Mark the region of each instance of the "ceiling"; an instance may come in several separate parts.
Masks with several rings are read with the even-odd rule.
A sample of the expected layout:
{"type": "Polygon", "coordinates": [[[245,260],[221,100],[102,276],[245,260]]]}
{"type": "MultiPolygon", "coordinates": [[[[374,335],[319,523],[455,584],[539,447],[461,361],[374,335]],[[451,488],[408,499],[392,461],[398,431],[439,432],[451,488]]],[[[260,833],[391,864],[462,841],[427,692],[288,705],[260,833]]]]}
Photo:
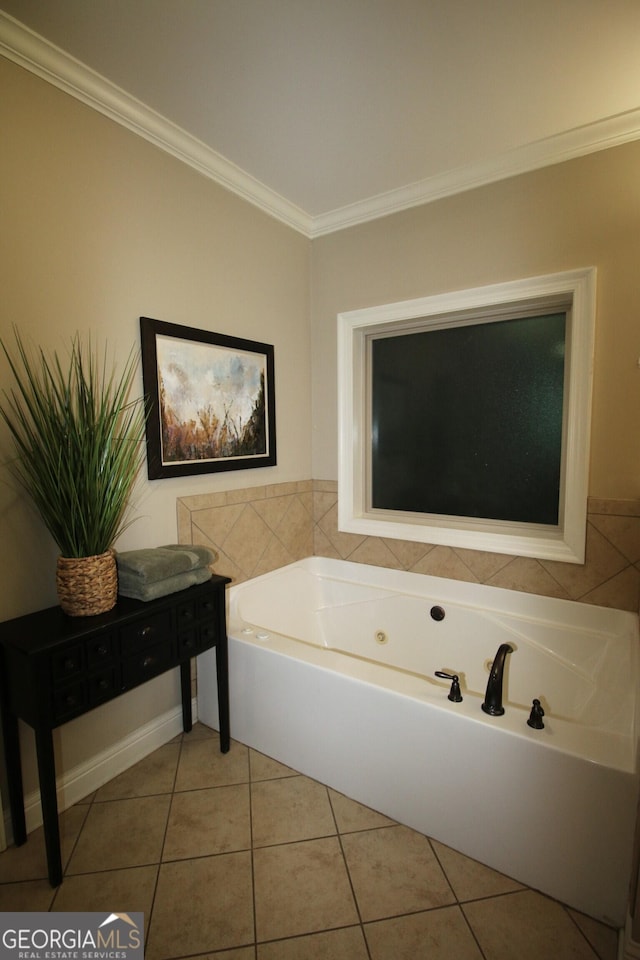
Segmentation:
{"type": "Polygon", "coordinates": [[[0,0],[0,52],[152,139],[242,195],[311,236],[553,162],[640,137],[640,0],[0,0]]]}

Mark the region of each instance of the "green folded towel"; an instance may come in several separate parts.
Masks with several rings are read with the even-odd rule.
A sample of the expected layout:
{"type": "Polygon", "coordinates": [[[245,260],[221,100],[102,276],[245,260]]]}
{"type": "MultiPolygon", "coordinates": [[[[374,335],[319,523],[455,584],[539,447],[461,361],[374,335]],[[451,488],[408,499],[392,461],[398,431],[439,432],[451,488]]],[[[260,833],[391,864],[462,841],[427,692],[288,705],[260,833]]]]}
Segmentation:
{"type": "Polygon", "coordinates": [[[127,574],[119,575],[118,593],[123,596],[144,601],[149,601],[184,589],[195,584],[203,583],[211,577],[211,570],[205,566],[200,567],[152,582],[145,582],[139,578],[128,576],[127,574]]]}
{"type": "Polygon", "coordinates": [[[117,553],[116,558],[119,577],[134,583],[151,584],[177,575],[213,564],[217,558],[214,551],[204,546],[171,544],[153,548],[145,548],[117,553]]]}

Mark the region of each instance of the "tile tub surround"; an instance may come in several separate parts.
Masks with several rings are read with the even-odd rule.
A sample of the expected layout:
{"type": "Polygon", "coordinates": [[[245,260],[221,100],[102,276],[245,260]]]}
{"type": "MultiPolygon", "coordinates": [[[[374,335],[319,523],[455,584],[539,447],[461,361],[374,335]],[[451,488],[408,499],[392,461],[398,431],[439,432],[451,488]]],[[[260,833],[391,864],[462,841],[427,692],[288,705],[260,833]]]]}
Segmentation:
{"type": "Polygon", "coordinates": [[[56,891],[48,885],[42,829],[34,831],[25,847],[12,848],[0,857],[0,911],[142,911],[145,915],[146,957],[150,960],[190,957],[227,960],[407,960],[429,955],[430,960],[539,960],[616,960],[617,932],[458,853],[235,741],[227,755],[219,754],[217,733],[198,723],[190,734],[179,736],[62,814],[64,882],[56,891]]]}
{"type": "Polygon", "coordinates": [[[178,534],[179,542],[205,544],[219,554],[214,570],[240,582],[313,554],[488,585],[637,612],[640,608],[640,501],[589,499],[588,508],[586,563],[578,565],[339,532],[337,522],[338,489],[335,481],[312,480],[269,485],[180,498],[177,503],[178,534]]]}

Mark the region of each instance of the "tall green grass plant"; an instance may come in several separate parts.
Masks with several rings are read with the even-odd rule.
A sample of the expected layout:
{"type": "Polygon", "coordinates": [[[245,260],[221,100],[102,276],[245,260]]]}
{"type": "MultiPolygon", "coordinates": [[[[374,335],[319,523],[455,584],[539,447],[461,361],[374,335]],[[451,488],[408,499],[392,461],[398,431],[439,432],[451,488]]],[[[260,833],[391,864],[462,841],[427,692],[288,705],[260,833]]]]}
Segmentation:
{"type": "Polygon", "coordinates": [[[34,502],[63,557],[75,558],[99,555],[108,550],[131,521],[126,514],[133,485],[144,458],[145,408],[143,398],[131,400],[130,395],[137,366],[137,355],[132,351],[120,375],[108,365],[106,347],[99,358],[91,348],[91,342],[84,348],[77,334],[72,342],[69,356],[64,363],[56,351],[48,357],[41,348],[31,356],[16,329],[17,354],[15,358],[1,339],[0,344],[8,360],[16,385],[1,392],[0,413],[10,430],[17,456],[9,463],[14,474],[34,502]]]}

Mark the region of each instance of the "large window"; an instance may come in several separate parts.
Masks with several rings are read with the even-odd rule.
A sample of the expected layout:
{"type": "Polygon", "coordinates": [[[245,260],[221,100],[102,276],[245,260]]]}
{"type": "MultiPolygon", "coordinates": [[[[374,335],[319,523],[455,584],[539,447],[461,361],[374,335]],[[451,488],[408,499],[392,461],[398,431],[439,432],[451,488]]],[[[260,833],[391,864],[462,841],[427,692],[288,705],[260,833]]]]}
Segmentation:
{"type": "Polygon", "coordinates": [[[590,269],[458,292],[339,315],[340,454],[339,529],[381,536],[575,562],[584,561],[594,308],[595,270],[590,269]]]}

